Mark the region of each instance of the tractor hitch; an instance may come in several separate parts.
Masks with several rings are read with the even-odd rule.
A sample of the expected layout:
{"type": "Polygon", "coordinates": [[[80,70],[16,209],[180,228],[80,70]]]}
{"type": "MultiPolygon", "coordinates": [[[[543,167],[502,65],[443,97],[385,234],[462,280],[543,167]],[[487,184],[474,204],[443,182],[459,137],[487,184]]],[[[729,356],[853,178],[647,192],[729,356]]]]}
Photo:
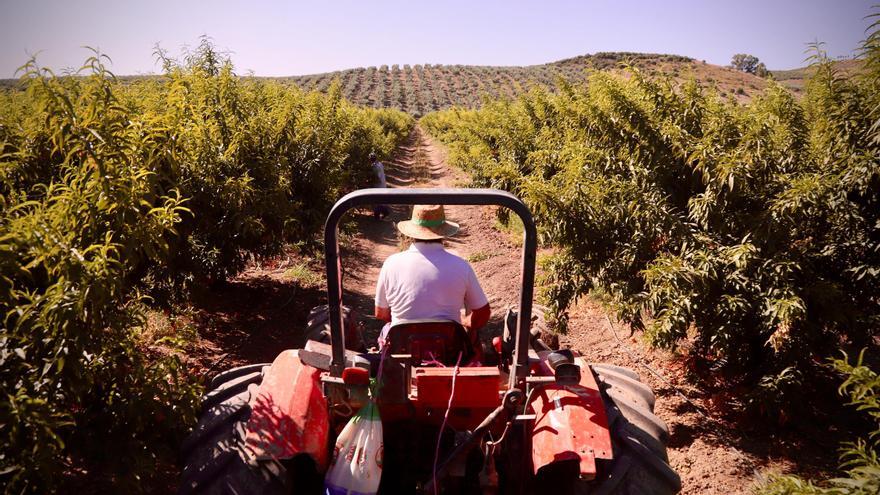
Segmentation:
{"type": "Polygon", "coordinates": [[[465,455],[482,440],[486,433],[492,429],[496,424],[509,421],[517,416],[516,411],[521,408],[524,399],[523,394],[519,389],[510,389],[504,395],[501,405],[488,414],[484,420],[460,443],[446,457],[433,474],[430,480],[425,485],[425,493],[433,493],[433,488],[438,479],[443,479],[453,464],[460,458],[465,455]]]}

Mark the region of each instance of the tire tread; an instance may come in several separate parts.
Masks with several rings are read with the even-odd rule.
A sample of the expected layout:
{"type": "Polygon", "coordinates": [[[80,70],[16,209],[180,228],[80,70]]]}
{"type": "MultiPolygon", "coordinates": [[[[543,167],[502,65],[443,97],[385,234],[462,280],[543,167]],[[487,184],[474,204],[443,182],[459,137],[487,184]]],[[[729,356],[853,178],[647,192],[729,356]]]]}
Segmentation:
{"type": "Polygon", "coordinates": [[[182,456],[185,460],[178,492],[182,495],[203,494],[217,495],[224,494],[257,494],[278,495],[291,493],[291,477],[282,461],[252,461],[244,449],[246,425],[251,413],[249,402],[254,389],[249,386],[262,382],[262,371],[231,378],[219,384],[218,389],[222,392],[235,389],[239,392],[206,408],[194,430],[181,446],[182,456]]]}
{"type": "Polygon", "coordinates": [[[653,413],[655,398],[650,389],[638,380],[638,375],[633,371],[613,365],[593,364],[591,368],[599,383],[606,406],[615,458],[605,464],[595,481],[581,483],[579,493],[594,495],[640,495],[645,494],[672,495],[681,491],[681,477],[669,466],[666,445],[669,436],[668,429],[663,421],[653,413]]]}

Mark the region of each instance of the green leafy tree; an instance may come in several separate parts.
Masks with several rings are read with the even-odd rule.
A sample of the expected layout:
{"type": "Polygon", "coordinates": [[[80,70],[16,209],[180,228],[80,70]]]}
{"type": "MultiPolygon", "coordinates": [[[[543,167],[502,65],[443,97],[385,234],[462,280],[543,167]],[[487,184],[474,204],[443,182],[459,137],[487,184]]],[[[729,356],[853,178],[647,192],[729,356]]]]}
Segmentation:
{"type": "Polygon", "coordinates": [[[194,419],[200,393],[200,383],[183,368],[180,357],[189,341],[177,333],[151,340],[143,328],[146,305],[165,302],[171,287],[175,294],[238,274],[250,257],[275,254],[285,242],[313,246],[326,212],[340,195],[370,180],[369,152],[388,155],[409,132],[413,120],[400,112],[359,108],[342,99],[339,84],[331,85],[327,94],[303,92],[273,83],[237,78],[229,61],[205,39],[179,63],[159,50],[166,76],[124,85],[103,67],[104,56],[94,55],[74,77],[57,76],[31,62],[23,68],[22,91],[0,92],[0,390],[0,484],[11,493],[58,491],[65,470],[83,466],[111,480],[118,491],[145,489],[163,451],[167,459],[194,419]]]}
{"type": "MultiPolygon", "coordinates": [[[[819,379],[804,383],[800,376],[823,376],[817,365],[841,340],[867,346],[880,321],[880,142],[876,117],[880,96],[877,67],[850,78],[841,77],[823,54],[817,52],[814,75],[802,101],[774,82],[745,105],[722,98],[693,81],[679,88],[669,79],[653,79],[632,68],[628,78],[594,72],[585,85],[561,84],[558,95],[537,88],[513,101],[486,101],[481,110],[452,109],[422,118],[429,131],[448,145],[450,160],[470,173],[476,185],[504,188],[525,198],[534,213],[544,242],[557,247],[546,265],[545,297],[562,325],[572,301],[592,291],[600,292],[619,316],[645,332],[646,338],[655,345],[672,348],[687,338],[694,357],[709,359],[756,392],[751,403],[783,420],[785,407],[800,400],[819,379]]],[[[865,60],[877,59],[876,26],[866,45],[865,60]]]]}
{"type": "Polygon", "coordinates": [[[763,62],[759,62],[755,69],[755,70],[754,74],[759,77],[765,78],[769,76],[770,74],[769,70],[768,70],[763,62]]]}
{"type": "Polygon", "coordinates": [[[814,483],[796,476],[776,475],[754,491],[759,495],[872,495],[880,493],[880,427],[880,376],[864,363],[864,350],[854,364],[850,364],[846,356],[832,361],[833,367],[847,378],[839,387],[839,394],[849,397],[849,404],[866,415],[873,426],[873,431],[866,437],[844,445],[841,451],[841,476],[814,483]]]}
{"type": "Polygon", "coordinates": [[[752,55],[740,53],[733,56],[731,60],[731,66],[735,69],[744,72],[752,74],[756,73],[761,63],[758,58],[752,55]]]}
{"type": "MultiPolygon", "coordinates": [[[[58,78],[31,63],[25,66],[27,93],[15,95],[14,116],[4,115],[1,134],[0,184],[5,202],[0,218],[0,362],[2,446],[0,452],[2,482],[10,492],[40,492],[56,486],[66,458],[99,460],[121,473],[119,486],[134,482],[137,475],[148,475],[156,453],[180,436],[194,418],[199,388],[182,370],[178,354],[150,355],[137,345],[137,331],[143,324],[143,299],[133,283],[142,267],[167,261],[182,216],[189,213],[177,189],[167,188],[158,172],[168,166],[166,149],[172,146],[173,134],[164,128],[145,126],[117,97],[114,80],[97,55],[89,59],[77,78],[58,78]]],[[[178,350],[178,343],[169,338],[166,345],[178,350]]]]}

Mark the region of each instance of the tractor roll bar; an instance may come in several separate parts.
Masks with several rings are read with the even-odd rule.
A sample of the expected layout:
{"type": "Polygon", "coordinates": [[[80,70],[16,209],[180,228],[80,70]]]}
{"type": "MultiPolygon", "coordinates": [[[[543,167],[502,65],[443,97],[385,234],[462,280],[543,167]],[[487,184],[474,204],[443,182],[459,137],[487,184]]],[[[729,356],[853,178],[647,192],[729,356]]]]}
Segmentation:
{"type": "Polygon", "coordinates": [[[327,284],[332,353],[330,372],[333,377],[341,377],[345,364],[345,338],[342,319],[342,294],[341,267],[338,242],[338,225],[343,215],[352,208],[368,205],[385,204],[413,205],[418,204],[467,205],[494,205],[508,208],[519,216],[524,226],[524,239],[522,259],[520,299],[513,367],[510,374],[510,388],[514,387],[518,379],[524,379],[528,374],[528,355],[535,270],[535,257],[537,242],[536,228],[530,212],[523,202],[508,192],[492,189],[453,189],[449,188],[415,189],[402,189],[372,188],[355,191],[346,195],[335,204],[328,215],[324,232],[327,284]]]}

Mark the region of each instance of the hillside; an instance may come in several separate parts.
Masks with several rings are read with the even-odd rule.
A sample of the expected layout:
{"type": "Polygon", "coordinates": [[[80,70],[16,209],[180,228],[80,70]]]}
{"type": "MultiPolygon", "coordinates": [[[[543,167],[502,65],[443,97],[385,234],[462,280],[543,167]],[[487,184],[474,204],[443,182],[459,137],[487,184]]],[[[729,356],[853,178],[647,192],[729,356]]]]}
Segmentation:
{"type": "MultiPolygon", "coordinates": [[[[396,108],[416,116],[453,106],[468,107],[479,107],[484,97],[514,97],[536,84],[555,88],[559,77],[569,81],[583,79],[589,70],[607,70],[622,72],[625,65],[631,65],[653,76],[666,74],[678,81],[694,78],[706,85],[716,87],[721,96],[731,96],[740,101],[746,101],[766,87],[767,80],[743,72],[678,55],[619,52],[601,52],[538,65],[524,66],[422,65],[383,65],[379,67],[366,67],[309,75],[268,78],[308,89],[326,90],[335,79],[339,81],[345,97],[356,104],[378,108],[396,108]]],[[[774,78],[796,94],[800,94],[811,72],[809,67],[771,72],[774,78]]],[[[859,70],[860,64],[857,59],[835,62],[842,74],[853,74],[859,70]]],[[[122,82],[135,82],[160,76],[121,76],[122,82]]],[[[16,88],[18,83],[17,79],[1,79],[0,88],[16,88]]]]}
{"type": "MultiPolygon", "coordinates": [[[[770,71],[774,79],[779,82],[793,92],[798,95],[803,92],[805,83],[813,73],[813,69],[808,66],[789,70],[778,70],[770,71]]],[[[847,60],[841,60],[834,62],[835,68],[843,75],[848,76],[858,73],[862,67],[861,61],[857,59],[851,59],[847,60]]]]}
{"type": "Polygon", "coordinates": [[[296,84],[302,88],[325,90],[336,78],[340,81],[345,97],[358,104],[374,107],[388,107],[397,108],[417,116],[454,106],[479,107],[483,95],[512,97],[534,85],[556,86],[558,76],[571,81],[583,78],[587,70],[622,70],[623,64],[630,64],[652,75],[668,74],[677,80],[693,77],[708,85],[715,85],[722,95],[733,95],[739,99],[745,99],[766,86],[766,81],[755,76],[677,55],[610,52],[575,57],[541,65],[521,66],[423,65],[398,65],[362,68],[277,79],[296,84]]]}

